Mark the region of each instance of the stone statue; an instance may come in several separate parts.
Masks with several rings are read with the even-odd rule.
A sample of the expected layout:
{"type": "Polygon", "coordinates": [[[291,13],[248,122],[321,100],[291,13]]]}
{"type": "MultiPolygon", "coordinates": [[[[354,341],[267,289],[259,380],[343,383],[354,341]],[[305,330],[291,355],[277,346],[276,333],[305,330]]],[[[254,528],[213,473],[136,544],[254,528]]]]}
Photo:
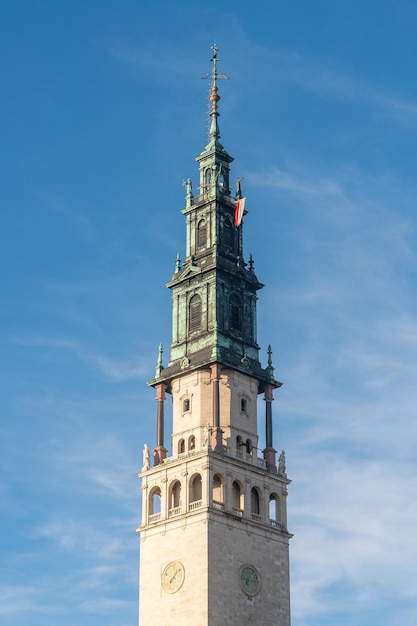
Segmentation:
{"type": "Polygon", "coordinates": [[[284,476],[286,476],[286,467],[285,452],[286,451],[282,450],[278,460],[278,474],[284,476]]]}
{"type": "Polygon", "coordinates": [[[150,451],[147,444],[145,443],[143,450],[143,464],[142,471],[146,471],[150,469],[150,451]]]}
{"type": "Polygon", "coordinates": [[[189,207],[192,205],[193,201],[192,181],[189,177],[185,182],[183,179],[182,183],[186,190],[186,206],[189,207]]]}
{"type": "Polygon", "coordinates": [[[208,448],[209,444],[209,442],[210,426],[208,423],[205,428],[204,436],[203,441],[203,448],[208,448]]]}
{"type": "Polygon", "coordinates": [[[241,181],[242,179],[243,181],[243,177],[241,177],[236,180],[236,200],[238,200],[242,198],[241,181]]]}
{"type": "Polygon", "coordinates": [[[183,186],[185,187],[187,196],[192,196],[192,182],[190,178],[188,178],[185,182],[183,179],[183,186]]]}

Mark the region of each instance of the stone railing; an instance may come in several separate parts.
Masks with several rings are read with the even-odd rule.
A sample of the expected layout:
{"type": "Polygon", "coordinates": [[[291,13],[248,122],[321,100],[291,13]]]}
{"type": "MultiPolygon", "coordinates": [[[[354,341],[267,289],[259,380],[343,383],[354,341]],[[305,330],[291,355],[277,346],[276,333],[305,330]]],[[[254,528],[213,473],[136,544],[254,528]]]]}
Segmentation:
{"type": "Polygon", "coordinates": [[[244,512],[243,509],[237,507],[233,507],[232,509],[234,514],[240,517],[243,517],[244,512]]]}
{"type": "Polygon", "coordinates": [[[202,507],[202,500],[198,500],[198,501],[191,502],[189,505],[189,511],[192,511],[198,509],[202,507]]]}
{"type": "Polygon", "coordinates": [[[177,506],[179,507],[172,508],[168,510],[168,517],[173,517],[178,515],[181,514],[181,506],[177,506]]]}

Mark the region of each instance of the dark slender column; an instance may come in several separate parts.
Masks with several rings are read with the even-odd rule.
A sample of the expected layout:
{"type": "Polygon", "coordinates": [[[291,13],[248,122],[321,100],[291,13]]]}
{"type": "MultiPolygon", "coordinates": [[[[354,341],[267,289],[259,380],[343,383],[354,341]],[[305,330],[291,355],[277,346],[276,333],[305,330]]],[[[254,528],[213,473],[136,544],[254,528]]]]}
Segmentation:
{"type": "Polygon", "coordinates": [[[222,436],[223,432],[220,427],[220,378],[221,370],[220,365],[217,363],[211,366],[211,379],[213,387],[213,420],[212,443],[212,448],[218,452],[224,452],[224,447],[222,441],[222,436]]]}
{"type": "Polygon", "coordinates": [[[276,462],[276,451],[273,446],[273,438],[272,415],[273,387],[272,385],[266,385],[265,390],[264,397],[266,405],[266,447],[263,452],[264,458],[266,461],[267,469],[272,472],[277,473],[276,462]]]}
{"type": "Polygon", "coordinates": [[[154,465],[157,465],[163,462],[166,457],[167,451],[164,445],[164,403],[166,398],[165,393],[166,389],[166,385],[162,384],[156,386],[157,414],[157,444],[154,450],[154,465]]]}
{"type": "Polygon", "coordinates": [[[273,448],[273,437],[272,414],[272,406],[273,396],[272,392],[273,388],[272,385],[268,385],[265,390],[266,414],[266,447],[273,448]]]}

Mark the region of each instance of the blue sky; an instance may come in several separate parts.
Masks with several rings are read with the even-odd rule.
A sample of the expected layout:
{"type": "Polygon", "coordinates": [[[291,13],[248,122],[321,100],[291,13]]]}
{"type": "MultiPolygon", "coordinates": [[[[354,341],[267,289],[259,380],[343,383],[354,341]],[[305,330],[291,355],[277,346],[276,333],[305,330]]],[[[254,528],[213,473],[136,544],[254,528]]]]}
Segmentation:
{"type": "Polygon", "coordinates": [[[417,623],[417,423],[417,215],[417,79],[417,4],[410,0],[220,2],[111,2],[107,0],[64,3],[3,0],[0,23],[2,71],[1,230],[1,409],[0,621],[9,626],[127,626],[136,623],[140,490],[138,478],[144,443],[155,445],[155,399],[145,382],[153,377],[159,341],[164,344],[167,363],[171,324],[170,293],[164,286],[173,273],[176,252],[184,253],[184,177],[198,181],[195,157],[206,144],[208,83],[200,80],[210,69],[210,47],[215,39],[220,49],[221,68],[232,80],[221,83],[220,122],[223,144],[235,158],[231,177],[241,176],[249,212],[245,220],[245,255],[254,254],[256,274],[265,285],[258,303],[259,339],[265,364],[267,343],[272,343],[277,377],[285,383],[274,401],[275,446],[286,450],[291,486],[289,500],[293,626],[393,626],[417,623]]]}

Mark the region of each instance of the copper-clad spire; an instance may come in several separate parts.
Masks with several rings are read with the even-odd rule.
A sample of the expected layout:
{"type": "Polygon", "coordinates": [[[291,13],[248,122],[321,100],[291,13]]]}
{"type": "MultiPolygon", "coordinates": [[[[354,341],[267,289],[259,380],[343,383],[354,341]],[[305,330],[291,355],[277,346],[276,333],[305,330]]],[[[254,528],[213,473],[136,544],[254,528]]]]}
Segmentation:
{"type": "MultiPolygon", "coordinates": [[[[212,45],[213,55],[211,61],[213,64],[211,76],[212,83],[209,98],[210,106],[210,113],[211,121],[209,133],[209,141],[217,140],[220,136],[218,121],[217,119],[219,115],[218,110],[218,102],[220,99],[218,92],[217,80],[221,79],[224,80],[230,80],[224,73],[217,71],[217,64],[220,60],[217,55],[218,51],[216,44],[212,45]]],[[[208,79],[210,75],[208,74],[202,78],[208,79]]]]}

